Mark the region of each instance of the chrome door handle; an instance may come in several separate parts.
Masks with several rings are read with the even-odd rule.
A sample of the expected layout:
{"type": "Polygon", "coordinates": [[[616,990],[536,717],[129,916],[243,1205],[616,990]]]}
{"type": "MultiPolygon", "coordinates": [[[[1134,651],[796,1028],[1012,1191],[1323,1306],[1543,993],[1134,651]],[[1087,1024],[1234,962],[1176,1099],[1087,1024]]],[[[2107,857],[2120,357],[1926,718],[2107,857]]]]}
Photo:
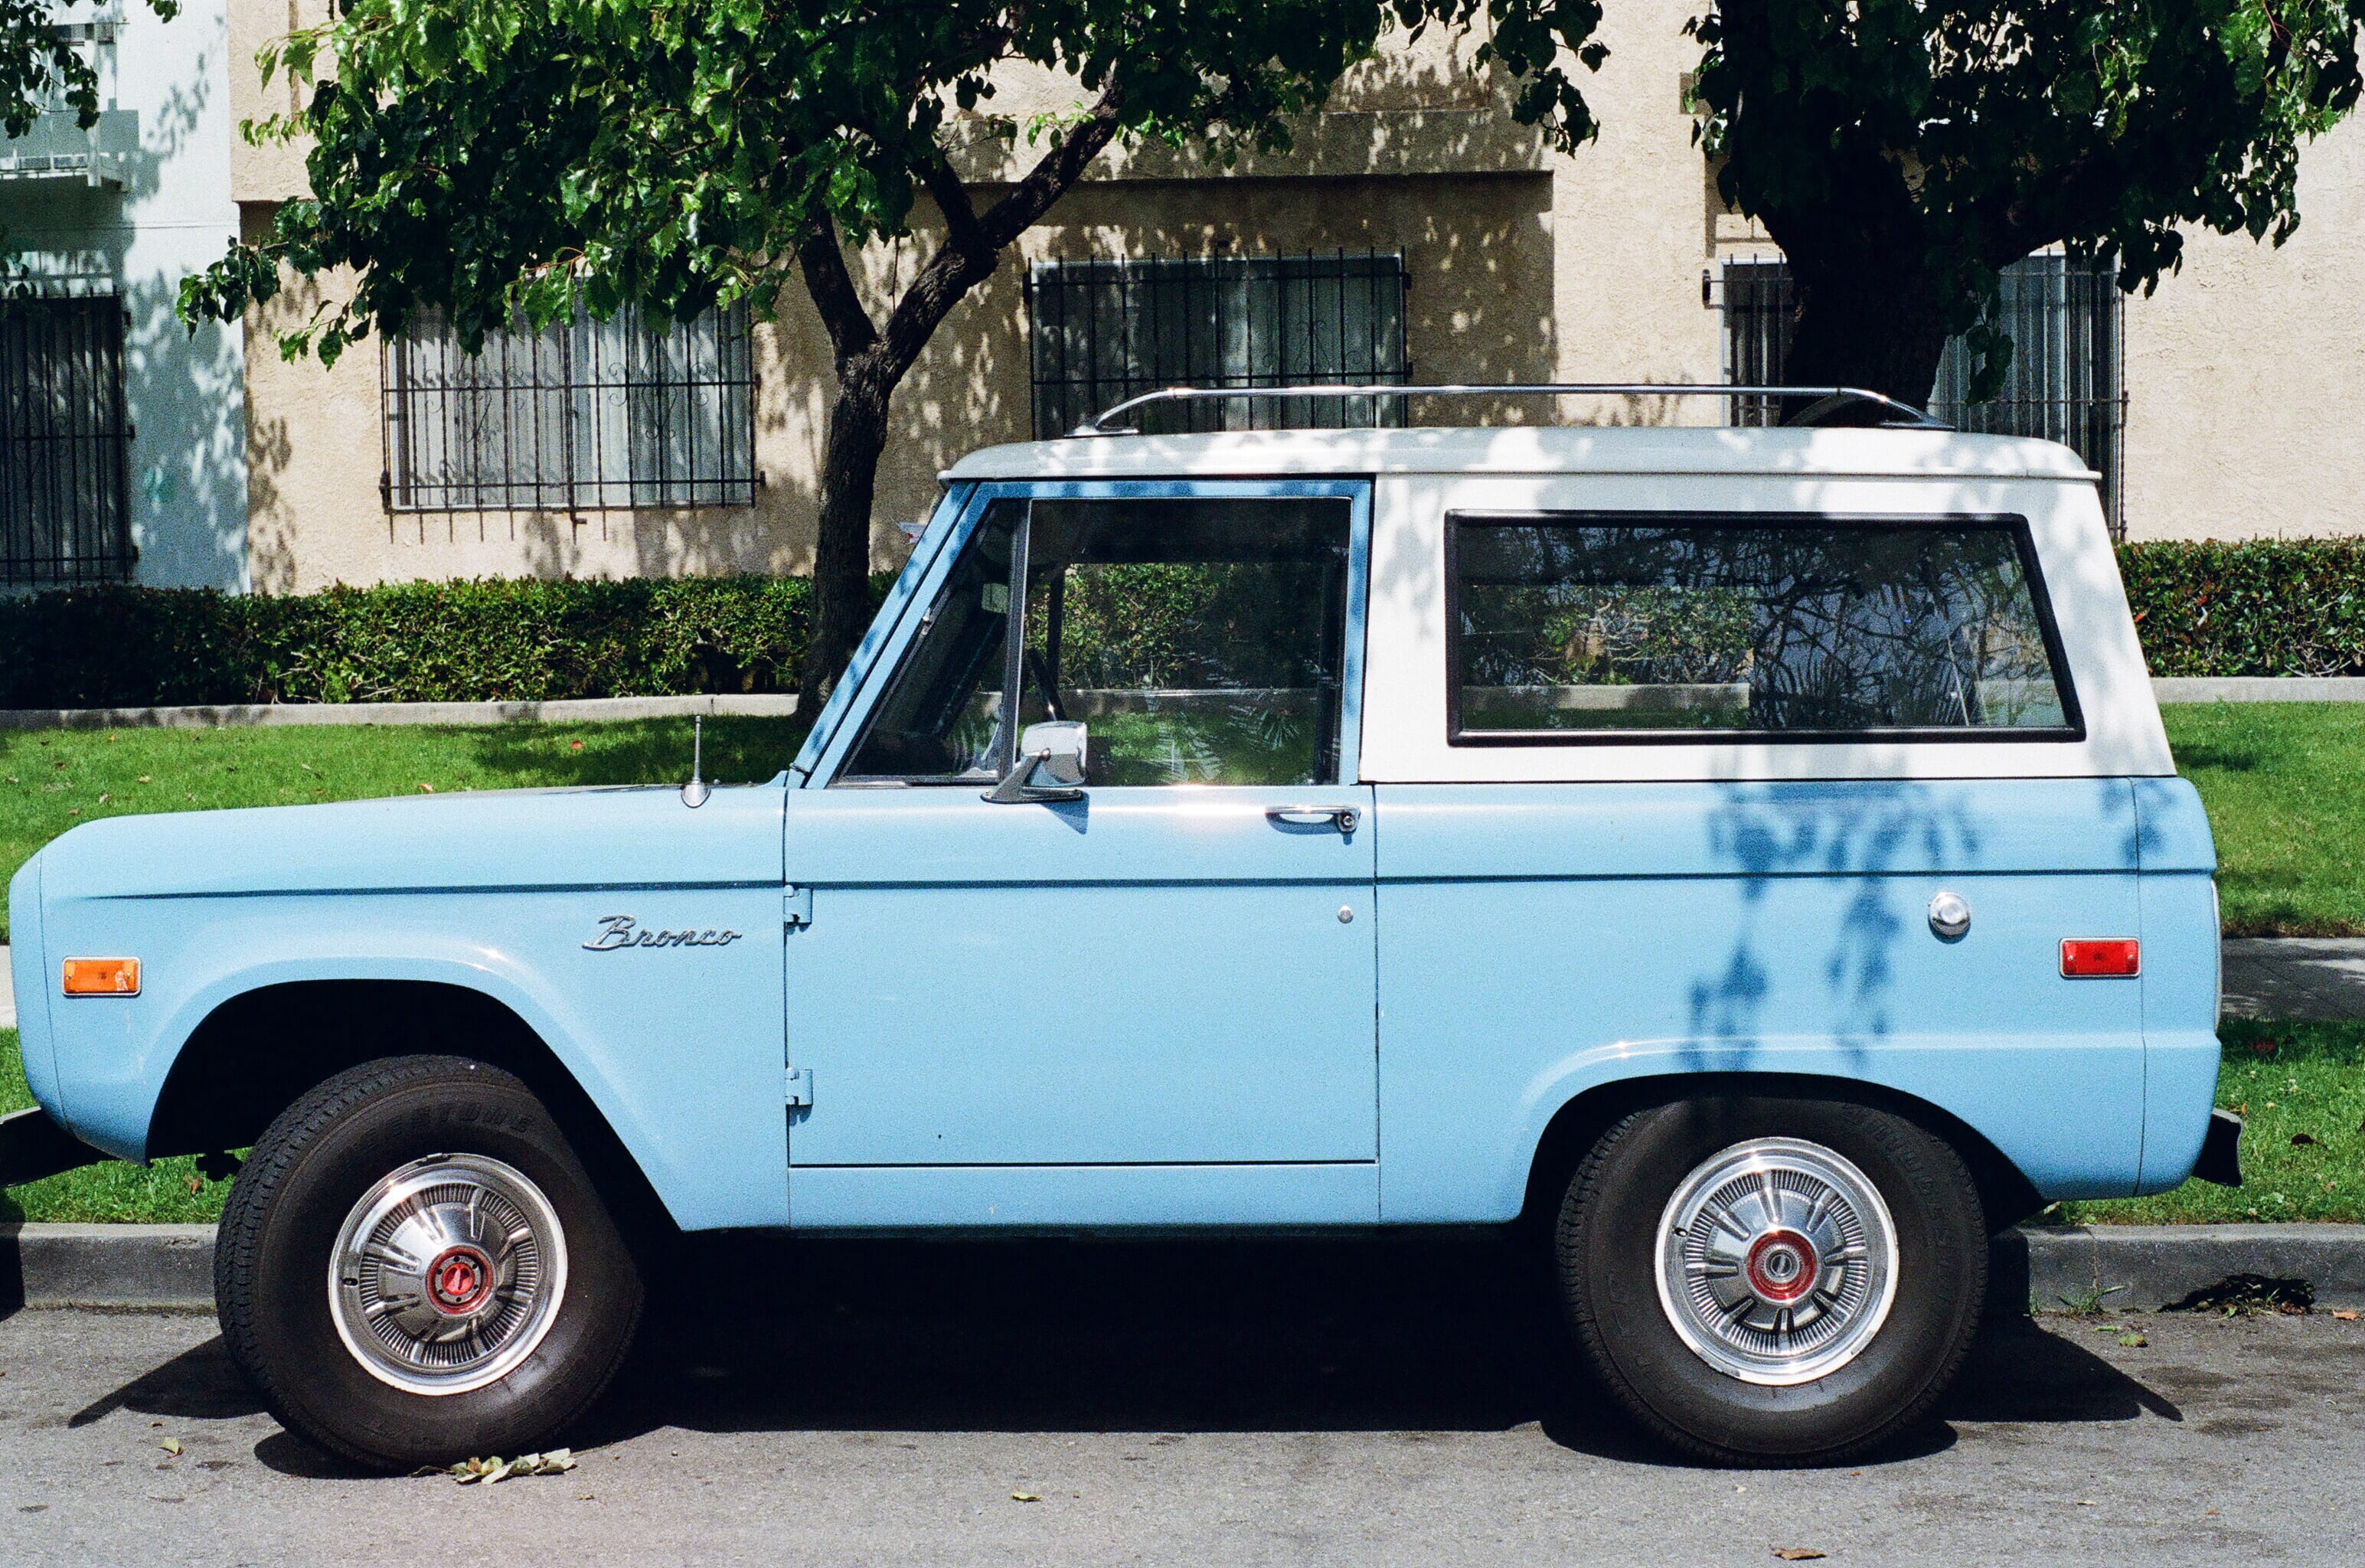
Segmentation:
{"type": "Polygon", "coordinates": [[[1318,825],[1327,823],[1335,826],[1341,834],[1352,834],[1360,820],[1360,810],[1354,806],[1306,804],[1268,807],[1265,814],[1270,821],[1296,825],[1318,825]]]}

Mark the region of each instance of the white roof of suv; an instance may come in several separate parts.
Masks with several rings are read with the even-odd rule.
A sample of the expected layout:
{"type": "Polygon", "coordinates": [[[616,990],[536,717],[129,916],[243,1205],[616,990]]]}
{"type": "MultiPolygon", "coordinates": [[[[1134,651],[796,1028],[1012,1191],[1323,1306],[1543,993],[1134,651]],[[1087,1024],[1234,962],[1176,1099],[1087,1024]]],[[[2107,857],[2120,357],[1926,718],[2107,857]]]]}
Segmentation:
{"type": "Polygon", "coordinates": [[[946,481],[1382,474],[1693,474],[1730,476],[2038,478],[2086,481],[2096,477],[2078,454],[2061,444],[2036,440],[1911,429],[1557,426],[1252,431],[1192,435],[1108,435],[999,445],[971,453],[941,476],[946,481]]]}

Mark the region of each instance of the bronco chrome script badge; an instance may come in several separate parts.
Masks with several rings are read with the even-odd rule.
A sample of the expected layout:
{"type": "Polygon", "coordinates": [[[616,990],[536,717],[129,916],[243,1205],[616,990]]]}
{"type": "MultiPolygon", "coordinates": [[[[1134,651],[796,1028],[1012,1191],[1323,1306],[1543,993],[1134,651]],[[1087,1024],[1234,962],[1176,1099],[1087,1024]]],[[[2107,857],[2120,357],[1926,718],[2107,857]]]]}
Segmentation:
{"type": "Polygon", "coordinates": [[[635,947],[667,947],[723,946],[742,938],[742,934],[733,930],[674,931],[637,928],[634,916],[614,915],[600,918],[601,933],[593,940],[581,945],[585,950],[602,951],[635,947]]]}

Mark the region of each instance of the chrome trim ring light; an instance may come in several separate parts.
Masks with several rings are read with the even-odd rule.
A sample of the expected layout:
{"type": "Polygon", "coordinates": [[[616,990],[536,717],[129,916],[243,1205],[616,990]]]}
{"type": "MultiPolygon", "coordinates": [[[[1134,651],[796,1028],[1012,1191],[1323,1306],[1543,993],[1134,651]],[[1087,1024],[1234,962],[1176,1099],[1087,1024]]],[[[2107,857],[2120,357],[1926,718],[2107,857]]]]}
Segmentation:
{"type": "Polygon", "coordinates": [[[566,1286],[567,1255],[559,1218],[540,1188],[514,1168],[485,1156],[434,1155],[401,1167],[373,1185],[352,1209],[332,1249],[328,1281],[331,1316],[344,1346],[371,1375],[400,1390],[426,1395],[459,1394],[494,1383],[532,1356],[555,1320],[566,1286]]]}
{"type": "Polygon", "coordinates": [[[1854,1360],[1875,1337],[1890,1310],[1897,1285],[1897,1238],[1890,1213],[1876,1186],[1858,1168],[1831,1148],[1799,1139],[1768,1137],[1735,1144],[1701,1163],[1679,1185],[1664,1209],[1656,1235],[1658,1294],[1670,1324],[1689,1349],[1716,1370],[1747,1383],[1794,1386],[1828,1375],[1854,1360]]]}

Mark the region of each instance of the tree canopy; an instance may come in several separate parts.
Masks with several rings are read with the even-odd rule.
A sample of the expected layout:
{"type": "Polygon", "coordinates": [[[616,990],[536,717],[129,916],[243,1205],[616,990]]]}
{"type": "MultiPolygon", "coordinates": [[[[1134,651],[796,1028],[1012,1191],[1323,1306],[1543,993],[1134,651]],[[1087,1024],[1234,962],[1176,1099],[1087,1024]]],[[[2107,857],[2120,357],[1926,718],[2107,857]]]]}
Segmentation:
{"type": "MultiPolygon", "coordinates": [[[[38,117],[61,102],[74,113],[80,129],[90,129],[98,118],[97,76],[90,62],[73,41],[60,35],[60,24],[71,23],[73,0],[0,0],[0,133],[12,140],[25,135],[38,117]]],[[[167,21],[178,12],[178,0],[145,0],[150,9],[167,21]]]]}
{"type": "Polygon", "coordinates": [[[837,384],[824,454],[810,694],[832,676],[862,630],[872,491],[892,391],[944,318],[1114,140],[1157,138],[1228,156],[1286,144],[1294,118],[1319,108],[1342,73],[1373,51],[1384,28],[1488,23],[1485,53],[1523,84],[1519,111],[1572,146],[1593,132],[1584,100],[1557,59],[1598,62],[1597,0],[354,0],[327,26],[292,35],[262,62],[319,82],[299,112],[247,128],[255,139],[307,137],[310,197],[281,207],[267,235],[183,284],[184,319],[232,318],[278,291],[284,268],[304,275],[350,267],[355,291],[282,334],[282,353],[333,359],[357,336],[397,329],[420,307],[442,312],[469,347],[520,316],[539,326],[582,308],[602,318],[623,307],[684,320],[717,300],[745,299],[764,312],[799,278],[828,331],[837,384]],[[847,248],[925,230],[934,236],[914,275],[875,318],[846,263],[847,248]],[[1024,146],[1015,180],[974,191],[960,176],[960,141],[981,133],[1024,146]],[[996,109],[1005,82],[1031,71],[1058,84],[1054,107],[1021,117],[996,109]]]}
{"type": "MultiPolygon", "coordinates": [[[[1800,308],[1788,374],[1799,382],[1852,381],[1916,402],[1926,400],[1945,336],[1975,329],[2003,266],[2048,246],[2115,261],[2123,286],[2149,288],[2180,263],[2188,227],[2283,241],[2296,229],[2298,150],[2356,105],[2364,0],[1720,0],[1688,26],[1704,49],[1696,91],[1725,200],[1760,219],[1792,266],[1800,308]]],[[[1973,343],[2001,370],[2000,335],[1981,330],[1973,343]]]]}
{"type": "Polygon", "coordinates": [[[521,311],[547,321],[581,304],[600,316],[627,304],[687,318],[720,296],[769,307],[821,235],[845,244],[909,236],[925,192],[950,232],[941,269],[980,244],[1005,245],[1113,140],[1139,137],[1200,144],[1219,156],[1287,144],[1291,119],[1318,107],[1343,70],[1371,52],[1383,28],[1496,17],[1491,53],[1530,85],[1520,107],[1573,144],[1593,130],[1582,96],[1551,61],[1563,41],[1584,45],[1599,15],[1589,0],[355,0],[342,17],[266,50],[263,72],[328,73],[302,110],[248,127],[255,140],[307,138],[313,198],[284,207],[268,239],[236,250],[185,290],[185,313],[231,314],[273,293],[281,263],[305,274],[348,265],[360,274],[353,300],[288,336],[283,347],[333,356],[353,337],[432,305],[468,339],[521,311]],[[980,212],[955,174],[954,130],[993,134],[1040,151],[1027,180],[980,212]],[[1073,108],[1025,117],[996,114],[997,72],[1037,66],[1070,77],[1073,108]]]}

